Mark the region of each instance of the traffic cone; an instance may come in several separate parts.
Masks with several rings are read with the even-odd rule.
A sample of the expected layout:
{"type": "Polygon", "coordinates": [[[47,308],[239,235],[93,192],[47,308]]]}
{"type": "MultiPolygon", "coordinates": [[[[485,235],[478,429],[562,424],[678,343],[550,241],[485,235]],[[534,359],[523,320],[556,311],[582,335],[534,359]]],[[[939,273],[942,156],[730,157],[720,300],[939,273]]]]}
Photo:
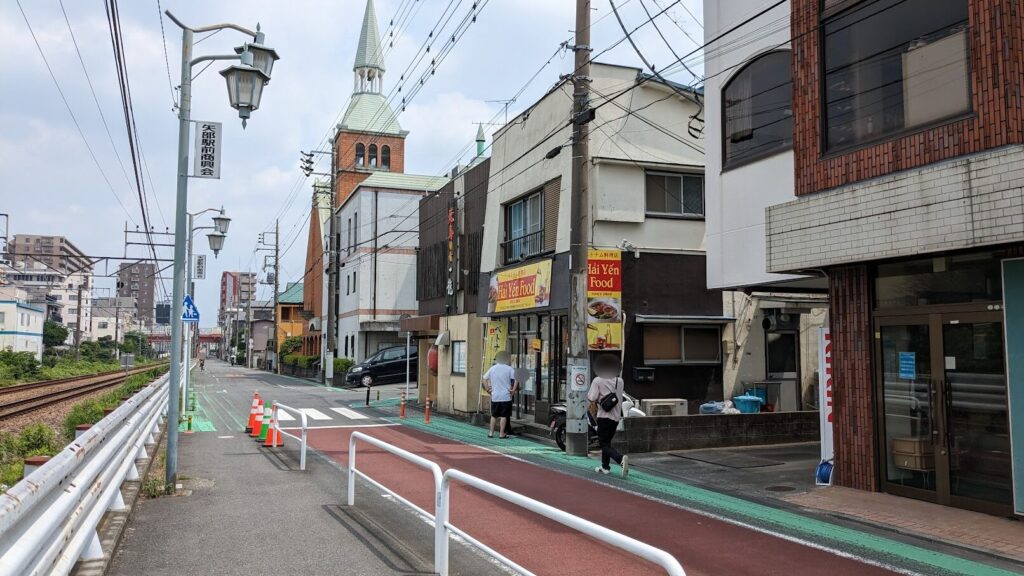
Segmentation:
{"type": "Polygon", "coordinates": [[[259,436],[261,430],[264,412],[265,407],[261,398],[257,398],[258,403],[253,414],[251,427],[250,436],[254,438],[259,436]]]}
{"type": "Polygon", "coordinates": [[[277,422],[275,420],[273,416],[273,411],[271,415],[268,429],[263,447],[277,447],[282,445],[282,441],[280,431],[276,429],[277,422]]]}
{"type": "Polygon", "coordinates": [[[271,408],[264,406],[264,412],[260,432],[257,438],[258,441],[263,441],[266,439],[269,427],[270,427],[271,413],[271,408]]]}
{"type": "Polygon", "coordinates": [[[429,425],[430,421],[431,403],[429,392],[426,397],[426,400],[424,416],[424,423],[429,425]]]}
{"type": "Polygon", "coordinates": [[[259,408],[259,401],[260,401],[258,392],[254,392],[254,393],[250,409],[249,417],[244,432],[249,433],[253,430],[256,420],[256,415],[259,408]]]}

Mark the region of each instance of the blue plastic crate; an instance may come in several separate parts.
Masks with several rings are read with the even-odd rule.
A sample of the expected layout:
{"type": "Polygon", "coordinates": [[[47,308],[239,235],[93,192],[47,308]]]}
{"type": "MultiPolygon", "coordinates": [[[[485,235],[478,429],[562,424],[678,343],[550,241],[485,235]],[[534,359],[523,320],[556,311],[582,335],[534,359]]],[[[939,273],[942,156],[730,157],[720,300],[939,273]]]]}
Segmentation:
{"type": "Polygon", "coordinates": [[[759,397],[763,404],[767,402],[767,388],[763,387],[755,387],[746,390],[745,393],[746,396],[754,396],[759,397]]]}

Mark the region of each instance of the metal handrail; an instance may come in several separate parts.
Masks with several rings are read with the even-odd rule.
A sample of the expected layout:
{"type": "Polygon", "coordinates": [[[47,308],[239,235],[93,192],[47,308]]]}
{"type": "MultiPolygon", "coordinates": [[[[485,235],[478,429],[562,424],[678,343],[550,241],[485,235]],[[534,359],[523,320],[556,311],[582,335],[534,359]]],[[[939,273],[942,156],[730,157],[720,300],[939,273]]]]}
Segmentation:
{"type": "Polygon", "coordinates": [[[292,438],[300,442],[300,470],[306,470],[307,439],[308,425],[306,412],[302,411],[277,402],[273,402],[272,407],[272,422],[275,429],[279,435],[292,438]],[[278,416],[280,408],[299,414],[301,421],[301,437],[285,432],[280,426],[280,421],[278,416]]]}
{"type": "Polygon", "coordinates": [[[159,423],[167,406],[168,376],[164,375],[143,389],[89,429],[57,455],[0,496],[0,574],[40,573],[68,573],[79,559],[103,558],[103,554],[96,529],[105,512],[126,509],[119,489],[125,480],[139,480],[135,459],[146,456],[145,445],[159,428],[159,423]]]}
{"type": "Polygon", "coordinates": [[[442,489],[443,474],[438,464],[361,432],[356,431],[351,434],[349,441],[349,455],[347,481],[347,506],[355,506],[355,479],[357,475],[390,495],[397,500],[433,521],[435,530],[434,555],[434,571],[443,576],[448,576],[448,541],[446,528],[448,516],[447,502],[442,489]],[[356,440],[361,440],[399,457],[431,472],[434,480],[435,488],[435,515],[430,513],[370,477],[356,468],[356,440]]]}
{"type": "MultiPolygon", "coordinates": [[[[442,498],[446,505],[450,505],[449,491],[452,480],[460,482],[566,526],[621,549],[664,568],[670,576],[685,576],[685,571],[677,560],[667,552],[635,539],[523,495],[455,469],[448,469],[443,475],[441,484],[442,498]]],[[[526,572],[489,547],[472,538],[448,522],[446,513],[445,528],[456,533],[486,553],[520,571],[526,572]]]]}

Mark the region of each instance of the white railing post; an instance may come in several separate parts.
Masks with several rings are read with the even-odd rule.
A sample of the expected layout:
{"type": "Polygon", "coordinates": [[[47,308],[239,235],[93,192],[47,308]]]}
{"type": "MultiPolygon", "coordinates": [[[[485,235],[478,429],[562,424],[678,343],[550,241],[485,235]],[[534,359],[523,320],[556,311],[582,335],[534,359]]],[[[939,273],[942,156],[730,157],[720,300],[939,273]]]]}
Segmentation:
{"type": "Polygon", "coordinates": [[[292,438],[300,442],[300,470],[306,470],[306,457],[308,444],[307,440],[308,422],[306,412],[275,402],[273,404],[273,415],[272,419],[273,425],[278,433],[278,437],[282,439],[282,445],[284,436],[292,438]],[[296,436],[284,431],[280,425],[279,411],[281,409],[299,414],[301,425],[301,436],[296,436]]]}
{"type": "Polygon", "coordinates": [[[356,467],[356,445],[357,433],[353,432],[350,436],[349,443],[349,456],[347,474],[347,506],[354,506],[355,502],[355,489],[356,467]]]}

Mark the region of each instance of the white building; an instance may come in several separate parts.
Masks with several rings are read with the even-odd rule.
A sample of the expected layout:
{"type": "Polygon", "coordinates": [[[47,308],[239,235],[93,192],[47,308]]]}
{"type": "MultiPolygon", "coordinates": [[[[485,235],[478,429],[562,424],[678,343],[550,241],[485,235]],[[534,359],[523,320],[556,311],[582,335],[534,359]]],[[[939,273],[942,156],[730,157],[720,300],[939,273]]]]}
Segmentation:
{"type": "Polygon", "coordinates": [[[43,347],[43,327],[45,320],[45,308],[27,303],[28,294],[25,290],[12,286],[1,286],[0,291],[0,350],[10,350],[16,352],[31,352],[38,359],[42,359],[43,347]]]}
{"type": "Polygon", "coordinates": [[[69,274],[35,261],[16,262],[7,272],[8,281],[26,291],[29,301],[35,305],[41,306],[48,301],[53,305],[56,311],[50,318],[66,327],[69,332],[66,344],[73,345],[75,331],[81,322],[81,337],[82,341],[91,339],[91,313],[92,301],[90,290],[92,283],[92,271],[84,270],[69,274]]]}
{"type": "MultiPolygon", "coordinates": [[[[740,383],[766,381],[781,382],[784,407],[812,408],[816,405],[813,392],[817,377],[817,328],[827,323],[827,283],[823,278],[769,273],[766,264],[766,207],[793,199],[794,190],[794,168],[790,56],[789,2],[784,2],[731,34],[745,39],[741,45],[727,49],[709,49],[705,63],[705,84],[707,219],[707,286],[713,288],[744,290],[726,293],[725,313],[737,319],[725,333],[726,357],[723,367],[726,379],[740,383]],[[760,28],[767,21],[778,22],[768,32],[760,28]]],[[[710,40],[744,20],[753,8],[749,2],[705,2],[705,37],[710,40]]]]}
{"type": "Polygon", "coordinates": [[[404,344],[404,337],[399,334],[399,321],[404,316],[417,315],[416,286],[416,263],[418,244],[419,201],[425,194],[440,189],[447,181],[445,177],[422,176],[390,172],[375,172],[362,181],[336,212],[339,233],[340,265],[337,277],[337,356],[362,360],[384,347],[404,344]]]}
{"type": "Polygon", "coordinates": [[[122,342],[125,332],[135,330],[138,326],[135,311],[135,303],[132,297],[118,297],[116,298],[98,298],[94,300],[90,312],[90,340],[98,340],[104,337],[108,337],[117,342],[122,342]]]}

